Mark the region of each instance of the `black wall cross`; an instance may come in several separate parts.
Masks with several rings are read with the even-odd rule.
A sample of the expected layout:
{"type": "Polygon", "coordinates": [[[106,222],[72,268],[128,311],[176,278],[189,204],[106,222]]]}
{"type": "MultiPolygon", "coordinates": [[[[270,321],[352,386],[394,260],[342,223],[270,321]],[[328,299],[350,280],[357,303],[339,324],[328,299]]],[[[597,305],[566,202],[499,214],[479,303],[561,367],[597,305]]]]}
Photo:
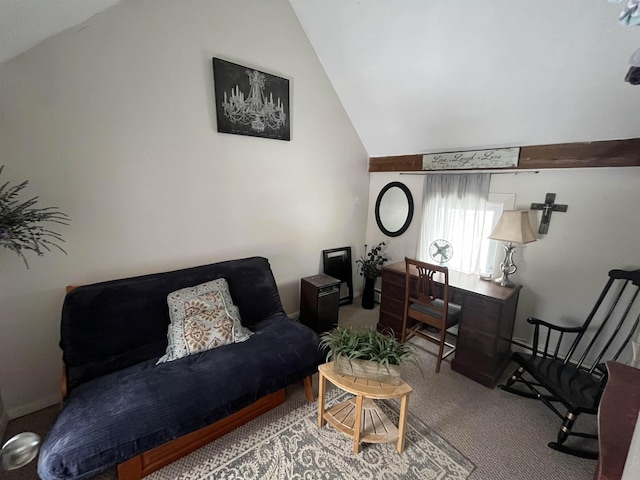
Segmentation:
{"type": "Polygon", "coordinates": [[[568,208],[568,205],[559,205],[554,203],[556,195],[555,193],[547,193],[545,199],[545,203],[532,203],[530,208],[536,210],[542,210],[542,216],[540,225],[538,233],[543,234],[549,233],[548,231],[551,215],[553,211],[566,212],[568,208]]]}

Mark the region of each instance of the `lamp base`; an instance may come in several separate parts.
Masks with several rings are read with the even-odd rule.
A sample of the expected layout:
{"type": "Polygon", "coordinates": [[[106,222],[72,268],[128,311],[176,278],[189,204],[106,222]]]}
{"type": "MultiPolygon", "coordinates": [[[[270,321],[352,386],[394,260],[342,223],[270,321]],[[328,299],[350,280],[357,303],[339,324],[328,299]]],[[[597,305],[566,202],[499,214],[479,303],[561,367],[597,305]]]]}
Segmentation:
{"type": "Polygon", "coordinates": [[[509,281],[508,275],[502,275],[504,276],[498,278],[494,280],[495,283],[503,287],[511,288],[515,287],[515,285],[510,279],[509,281]]]}
{"type": "Polygon", "coordinates": [[[517,271],[517,267],[513,264],[513,254],[515,247],[512,242],[508,242],[507,244],[503,246],[505,253],[505,257],[503,261],[500,265],[502,274],[502,276],[496,279],[495,283],[503,287],[512,288],[516,285],[513,282],[509,280],[509,275],[513,274],[517,271]]]}

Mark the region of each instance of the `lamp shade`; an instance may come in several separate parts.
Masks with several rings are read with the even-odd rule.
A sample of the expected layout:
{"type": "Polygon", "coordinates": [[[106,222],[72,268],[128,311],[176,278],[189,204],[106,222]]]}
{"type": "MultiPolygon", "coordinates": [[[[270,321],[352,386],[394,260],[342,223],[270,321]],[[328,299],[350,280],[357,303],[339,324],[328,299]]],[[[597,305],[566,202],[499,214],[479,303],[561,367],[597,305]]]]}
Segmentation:
{"type": "Polygon", "coordinates": [[[488,238],[496,240],[526,244],[537,240],[533,233],[529,221],[529,215],[528,211],[507,210],[503,212],[496,226],[488,238]]]}

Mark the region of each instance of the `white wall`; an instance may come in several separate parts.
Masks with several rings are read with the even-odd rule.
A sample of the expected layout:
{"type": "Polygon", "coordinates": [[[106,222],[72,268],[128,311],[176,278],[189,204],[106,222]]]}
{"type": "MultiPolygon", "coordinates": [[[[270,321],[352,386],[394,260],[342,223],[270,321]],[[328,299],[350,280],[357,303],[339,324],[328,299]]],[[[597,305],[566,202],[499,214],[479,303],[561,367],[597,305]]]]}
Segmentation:
{"type": "Polygon", "coordinates": [[[27,195],[40,195],[40,206],[58,206],[72,218],[71,226],[58,230],[64,234],[68,256],[55,253],[30,260],[30,271],[9,250],[0,253],[0,303],[1,307],[0,380],[6,410],[14,417],[58,401],[60,376],[59,319],[65,285],[87,283],[260,254],[270,259],[286,312],[298,311],[299,278],[320,272],[322,249],[364,243],[368,194],[367,155],[287,1],[257,1],[159,0],[152,1],[125,1],[3,64],[0,70],[0,164],[6,164],[4,179],[14,183],[29,179],[27,195]],[[211,57],[216,56],[291,79],[292,127],[290,142],[216,133],[211,57]]]}
{"type": "MultiPolygon", "coordinates": [[[[619,268],[640,268],[638,241],[640,237],[640,217],[636,213],[639,196],[640,167],[625,168],[602,168],[559,170],[543,170],[538,173],[493,174],[489,190],[493,193],[516,193],[516,210],[529,210],[530,204],[544,202],[545,193],[556,193],[556,203],[569,205],[566,213],[556,212],[552,214],[548,235],[537,234],[541,211],[530,211],[530,220],[538,241],[517,248],[513,259],[519,270],[510,279],[524,286],[520,294],[514,333],[514,338],[529,342],[532,332],[525,318],[532,316],[566,325],[581,325],[606,281],[608,270],[619,268]]],[[[406,256],[416,256],[424,177],[395,173],[371,173],[367,237],[368,242],[373,243],[387,239],[390,243],[388,250],[392,261],[401,261],[406,256]],[[416,214],[408,232],[390,240],[377,229],[374,213],[375,202],[380,189],[390,181],[401,181],[411,189],[416,205],[416,214]]]]}

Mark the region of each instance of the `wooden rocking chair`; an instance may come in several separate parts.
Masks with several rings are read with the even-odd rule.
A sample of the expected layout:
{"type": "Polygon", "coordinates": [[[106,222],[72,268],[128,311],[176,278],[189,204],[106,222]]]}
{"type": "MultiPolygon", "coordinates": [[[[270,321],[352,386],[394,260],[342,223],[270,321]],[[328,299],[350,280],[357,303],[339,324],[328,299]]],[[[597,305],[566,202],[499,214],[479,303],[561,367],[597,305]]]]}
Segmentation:
{"type": "Polygon", "coordinates": [[[511,358],[520,365],[501,389],[526,397],[539,399],[563,420],[556,442],[547,444],[550,448],[584,458],[598,458],[597,448],[590,450],[568,446],[564,443],[570,436],[597,439],[597,435],[571,431],[579,413],[597,414],[599,403],[607,378],[604,361],[616,361],[632,337],[640,321],[640,295],[640,271],[611,270],[607,282],[594,307],[581,327],[559,327],[535,318],[528,318],[528,322],[534,326],[533,349],[531,354],[515,352],[511,358]],[[551,402],[559,402],[567,410],[565,415],[551,402]],[[585,334],[589,328],[597,329],[593,335],[585,334]],[[516,383],[524,385],[526,389],[514,387],[516,383]]]}

